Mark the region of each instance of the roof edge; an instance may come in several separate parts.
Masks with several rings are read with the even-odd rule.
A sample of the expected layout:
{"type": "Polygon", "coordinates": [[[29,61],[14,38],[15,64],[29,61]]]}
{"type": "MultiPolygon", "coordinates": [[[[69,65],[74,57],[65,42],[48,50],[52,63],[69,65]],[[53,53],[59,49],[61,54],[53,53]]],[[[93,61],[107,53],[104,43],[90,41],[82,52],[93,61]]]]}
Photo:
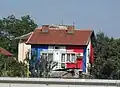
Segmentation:
{"type": "Polygon", "coordinates": [[[26,42],[27,43],[28,43],[32,36],[34,32],[33,31],[26,42]]]}
{"type": "Polygon", "coordinates": [[[89,41],[92,35],[96,36],[94,34],[94,30],[90,30],[92,31],[86,43],[87,46],[89,43],[89,41]]]}
{"type": "Polygon", "coordinates": [[[22,39],[31,34],[33,33],[31,32],[28,33],[23,35],[15,38],[17,40],[18,39],[22,39]]]}

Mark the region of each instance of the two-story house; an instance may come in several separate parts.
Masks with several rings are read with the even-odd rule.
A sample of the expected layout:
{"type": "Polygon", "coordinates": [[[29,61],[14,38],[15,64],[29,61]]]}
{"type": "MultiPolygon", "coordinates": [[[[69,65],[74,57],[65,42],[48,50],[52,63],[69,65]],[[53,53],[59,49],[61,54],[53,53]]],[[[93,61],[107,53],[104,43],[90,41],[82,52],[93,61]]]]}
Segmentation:
{"type": "Polygon", "coordinates": [[[20,39],[18,53],[18,59],[19,61],[23,61],[26,57],[26,53],[27,53],[29,49],[30,53],[30,56],[35,53],[36,53],[36,59],[40,59],[42,57],[40,56],[45,56],[53,61],[59,62],[58,63],[54,70],[71,69],[77,69],[81,72],[86,73],[88,73],[88,67],[93,64],[94,56],[93,42],[94,40],[94,31],[89,29],[75,29],[75,27],[74,26],[52,25],[44,25],[39,28],[37,28],[32,32],[30,32],[30,33],[17,38],[18,39],[20,39]]]}

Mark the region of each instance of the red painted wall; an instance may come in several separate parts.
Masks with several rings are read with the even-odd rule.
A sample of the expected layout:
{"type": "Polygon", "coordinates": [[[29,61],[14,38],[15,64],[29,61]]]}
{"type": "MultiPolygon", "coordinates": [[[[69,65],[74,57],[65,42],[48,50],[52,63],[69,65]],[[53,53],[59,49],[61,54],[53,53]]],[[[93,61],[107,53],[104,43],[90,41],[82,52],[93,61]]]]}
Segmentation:
{"type": "Polygon", "coordinates": [[[77,46],[66,46],[66,50],[74,50],[72,51],[78,53],[81,52],[83,53],[84,52],[83,48],[85,47],[77,46]]]}
{"type": "Polygon", "coordinates": [[[92,65],[94,61],[94,49],[92,43],[90,46],[90,51],[91,49],[90,54],[90,61],[92,65]]]}
{"type": "MultiPolygon", "coordinates": [[[[66,68],[73,69],[74,68],[78,69],[82,69],[82,58],[80,58],[76,60],[75,63],[66,63],[66,68]]],[[[67,45],[66,50],[73,50],[73,52],[79,53],[83,53],[84,51],[83,47],[84,48],[85,47],[75,46],[68,46],[67,45]]]]}

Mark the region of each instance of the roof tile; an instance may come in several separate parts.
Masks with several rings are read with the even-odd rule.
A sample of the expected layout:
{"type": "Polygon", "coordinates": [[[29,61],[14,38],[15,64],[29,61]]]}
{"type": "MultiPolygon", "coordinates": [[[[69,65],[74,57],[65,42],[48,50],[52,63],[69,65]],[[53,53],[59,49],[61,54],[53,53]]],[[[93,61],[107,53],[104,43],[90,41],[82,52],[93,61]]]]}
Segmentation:
{"type": "Polygon", "coordinates": [[[0,54],[7,56],[11,56],[14,55],[3,48],[0,47],[0,54]]]}
{"type": "Polygon", "coordinates": [[[67,30],[63,29],[49,29],[49,31],[47,32],[42,32],[42,29],[36,29],[30,37],[29,40],[25,43],[32,44],[49,44],[64,45],[86,45],[89,38],[92,34],[93,32],[93,30],[85,30],[77,29],[73,31],[75,32],[71,33],[67,33],[67,30]]]}

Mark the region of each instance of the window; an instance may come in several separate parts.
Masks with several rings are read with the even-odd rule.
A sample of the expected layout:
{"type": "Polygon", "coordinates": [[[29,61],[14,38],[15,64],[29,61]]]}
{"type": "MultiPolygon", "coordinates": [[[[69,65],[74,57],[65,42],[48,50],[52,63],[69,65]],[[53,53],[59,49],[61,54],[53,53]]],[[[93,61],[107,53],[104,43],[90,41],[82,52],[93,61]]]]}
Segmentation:
{"type": "Polygon", "coordinates": [[[88,58],[90,55],[90,50],[88,48],[88,58]]]}
{"type": "Polygon", "coordinates": [[[65,54],[62,54],[61,57],[61,62],[65,62],[65,54]]]}
{"type": "Polygon", "coordinates": [[[73,62],[73,64],[76,60],[76,54],[74,53],[62,53],[61,56],[61,63],[65,63],[66,62],[70,63],[73,62]]]}
{"type": "Polygon", "coordinates": [[[55,49],[59,49],[59,47],[57,46],[55,46],[55,49]]]}
{"type": "Polygon", "coordinates": [[[75,62],[76,59],[75,54],[71,54],[71,62],[75,62]]]}
{"type": "Polygon", "coordinates": [[[47,53],[42,53],[43,58],[46,58],[47,57],[47,53]]]}
{"type": "Polygon", "coordinates": [[[67,54],[67,62],[71,62],[70,59],[70,54],[67,54]]]}
{"type": "Polygon", "coordinates": [[[42,57],[45,59],[46,57],[47,61],[53,61],[53,53],[42,53],[42,57]]]}
{"type": "Polygon", "coordinates": [[[53,53],[48,53],[48,61],[53,61],[53,53]]]}

